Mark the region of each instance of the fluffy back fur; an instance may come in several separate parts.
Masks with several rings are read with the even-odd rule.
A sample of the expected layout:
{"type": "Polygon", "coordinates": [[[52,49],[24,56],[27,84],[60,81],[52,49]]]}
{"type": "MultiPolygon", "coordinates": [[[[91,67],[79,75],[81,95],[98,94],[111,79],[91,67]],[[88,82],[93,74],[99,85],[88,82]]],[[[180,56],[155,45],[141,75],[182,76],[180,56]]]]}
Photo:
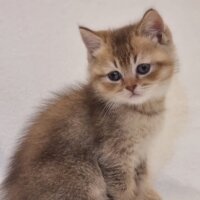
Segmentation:
{"type": "Polygon", "coordinates": [[[151,187],[148,177],[148,154],[150,145],[161,128],[164,116],[166,92],[175,71],[175,59],[174,48],[171,33],[156,10],[151,9],[146,12],[141,20],[137,23],[117,29],[105,31],[94,31],[80,26],[81,35],[88,51],[89,75],[88,84],[82,86],[78,89],[72,90],[59,96],[53,101],[34,119],[32,124],[28,129],[14,157],[7,177],[4,182],[5,200],[85,200],[160,200],[159,196],[151,187]]]}

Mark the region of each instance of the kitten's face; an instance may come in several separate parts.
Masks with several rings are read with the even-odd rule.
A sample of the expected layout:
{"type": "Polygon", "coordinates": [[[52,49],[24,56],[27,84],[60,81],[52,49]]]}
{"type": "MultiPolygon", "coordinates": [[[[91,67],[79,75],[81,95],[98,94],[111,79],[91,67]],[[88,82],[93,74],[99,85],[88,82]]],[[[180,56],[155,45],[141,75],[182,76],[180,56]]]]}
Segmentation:
{"type": "Polygon", "coordinates": [[[140,23],[112,31],[108,31],[94,32],[84,28],[82,28],[81,34],[88,49],[89,63],[89,70],[92,84],[99,96],[115,104],[142,104],[150,100],[158,99],[164,96],[174,71],[174,57],[172,40],[168,29],[165,28],[161,18],[156,11],[150,10],[144,16],[140,23]]]}

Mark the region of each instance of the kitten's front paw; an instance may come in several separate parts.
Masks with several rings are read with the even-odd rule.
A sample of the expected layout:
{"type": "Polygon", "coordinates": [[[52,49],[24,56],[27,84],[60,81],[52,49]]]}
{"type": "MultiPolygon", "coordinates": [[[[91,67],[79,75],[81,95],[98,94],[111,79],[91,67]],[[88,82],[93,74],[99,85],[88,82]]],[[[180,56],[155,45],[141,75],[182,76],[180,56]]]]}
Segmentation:
{"type": "Polygon", "coordinates": [[[138,196],[136,200],[162,200],[158,193],[156,191],[152,189],[149,189],[147,190],[143,193],[138,196]]]}
{"type": "Polygon", "coordinates": [[[144,200],[162,200],[159,194],[153,189],[148,189],[145,194],[144,196],[144,200]]]}

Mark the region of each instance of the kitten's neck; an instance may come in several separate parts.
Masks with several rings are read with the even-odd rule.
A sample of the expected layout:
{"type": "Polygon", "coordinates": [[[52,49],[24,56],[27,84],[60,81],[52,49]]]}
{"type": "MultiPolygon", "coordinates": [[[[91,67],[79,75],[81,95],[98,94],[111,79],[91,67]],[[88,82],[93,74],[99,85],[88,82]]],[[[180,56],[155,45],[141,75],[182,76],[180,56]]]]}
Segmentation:
{"type": "Polygon", "coordinates": [[[164,112],[165,108],[165,98],[163,97],[161,98],[149,101],[145,103],[140,105],[136,105],[132,106],[132,107],[134,111],[144,115],[152,116],[154,115],[158,115],[164,112]]]}

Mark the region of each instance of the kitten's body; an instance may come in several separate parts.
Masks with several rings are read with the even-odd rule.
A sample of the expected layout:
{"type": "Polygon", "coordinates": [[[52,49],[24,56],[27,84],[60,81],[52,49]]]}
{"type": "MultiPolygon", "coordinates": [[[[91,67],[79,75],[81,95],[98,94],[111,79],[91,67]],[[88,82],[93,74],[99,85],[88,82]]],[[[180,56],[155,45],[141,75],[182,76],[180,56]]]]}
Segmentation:
{"type": "Polygon", "coordinates": [[[34,126],[30,129],[25,141],[20,148],[14,161],[14,168],[6,182],[12,189],[8,199],[18,200],[27,199],[88,199],[89,192],[94,192],[94,200],[106,199],[107,193],[113,196],[118,192],[123,199],[133,199],[139,189],[137,183],[138,176],[137,171],[143,168],[146,161],[146,149],[148,145],[149,138],[153,136],[157,128],[156,123],[161,120],[163,113],[163,102],[160,102],[152,107],[148,105],[140,110],[125,106],[114,108],[108,111],[105,103],[98,100],[95,96],[90,87],[84,86],[83,88],[58,98],[34,123],[34,126]],[[106,185],[107,180],[111,186],[107,189],[106,185]],[[78,193],[81,189],[86,192],[78,193]],[[14,185],[11,184],[14,180],[14,185]]]}
{"type": "MultiPolygon", "coordinates": [[[[111,96],[115,95],[114,91],[121,91],[120,86],[115,83],[108,83],[101,74],[107,67],[104,62],[112,56],[106,53],[102,49],[97,56],[97,48],[100,43],[98,38],[90,30],[84,29],[82,35],[88,49],[91,74],[90,82],[79,89],[73,90],[69,93],[60,96],[53,102],[38,116],[29,130],[15,156],[13,161],[11,170],[4,184],[6,195],[6,200],[99,200],[160,200],[159,196],[152,190],[148,182],[147,156],[148,152],[148,147],[161,126],[164,113],[164,95],[162,95],[166,82],[172,75],[172,68],[170,67],[160,72],[154,68],[155,72],[144,84],[148,84],[159,75],[159,81],[163,81],[163,87],[156,91],[156,97],[146,97],[140,102],[136,104],[131,102],[141,97],[132,95],[129,103],[124,103],[124,96],[117,98],[111,101],[111,96]],[[95,67],[98,66],[104,66],[104,68],[95,67]],[[87,41],[91,39],[94,41],[87,41]]],[[[126,28],[120,29],[112,33],[98,32],[106,42],[112,38],[118,38],[114,43],[119,46],[111,48],[116,48],[114,52],[121,55],[115,55],[113,56],[123,58],[118,60],[116,65],[120,64],[126,66],[126,73],[129,73],[128,67],[132,65],[130,53],[128,51],[132,51],[130,43],[124,36],[130,35],[130,28],[136,29],[134,25],[126,28]],[[124,44],[127,50],[119,50],[124,44]]],[[[135,42],[134,51],[138,53],[134,58],[135,64],[137,59],[141,59],[139,53],[142,49],[146,52],[154,52],[153,57],[157,55],[157,47],[147,39],[136,36],[138,43],[135,42]]],[[[173,65],[173,61],[169,59],[170,55],[164,46],[158,47],[159,53],[159,66],[166,65],[166,60],[168,65],[173,65]]],[[[128,80],[124,79],[125,84],[132,84],[133,80],[128,76],[128,80]]]]}

